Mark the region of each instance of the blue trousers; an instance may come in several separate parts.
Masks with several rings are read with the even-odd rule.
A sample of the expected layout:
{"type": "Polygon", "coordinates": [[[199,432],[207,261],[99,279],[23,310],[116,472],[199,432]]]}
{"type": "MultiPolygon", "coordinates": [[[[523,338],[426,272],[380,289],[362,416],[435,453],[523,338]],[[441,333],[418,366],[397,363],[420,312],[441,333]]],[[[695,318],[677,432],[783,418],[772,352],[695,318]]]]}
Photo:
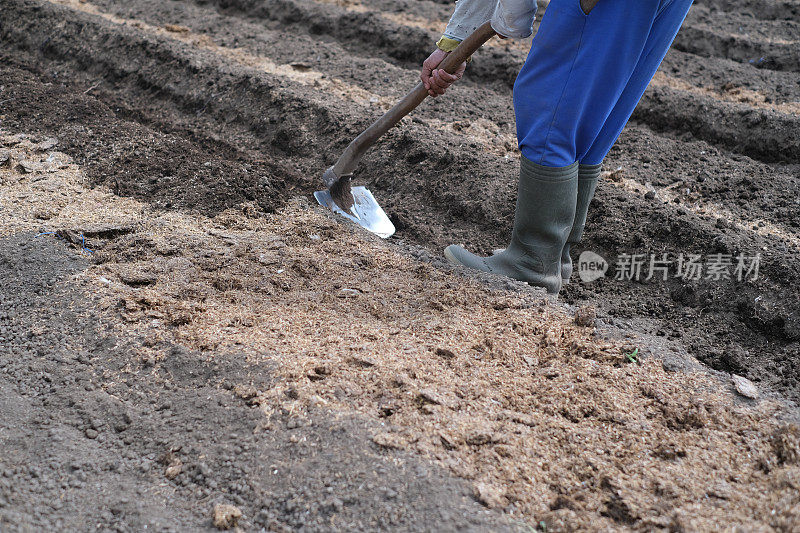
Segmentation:
{"type": "Polygon", "coordinates": [[[514,101],[519,147],[523,155],[531,161],[547,167],[562,167],[578,162],[591,165],[601,163],[627,122],[664,57],[689,10],[692,0],[600,0],[587,16],[582,10],[579,0],[551,0],[532,44],[531,51],[514,84],[514,101]]]}

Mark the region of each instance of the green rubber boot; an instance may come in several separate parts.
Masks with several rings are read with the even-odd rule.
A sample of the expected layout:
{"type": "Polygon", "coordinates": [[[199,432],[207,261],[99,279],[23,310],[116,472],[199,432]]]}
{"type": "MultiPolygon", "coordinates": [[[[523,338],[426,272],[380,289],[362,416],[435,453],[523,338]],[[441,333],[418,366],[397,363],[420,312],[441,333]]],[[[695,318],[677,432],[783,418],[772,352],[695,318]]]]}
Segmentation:
{"type": "Polygon", "coordinates": [[[478,270],[503,275],[544,288],[551,294],[557,293],[561,286],[561,254],[574,222],[578,179],[578,163],[559,168],[545,167],[531,162],[523,156],[521,160],[520,181],[511,242],[505,250],[489,257],[479,257],[456,245],[448,246],[443,253],[450,262],[478,270]]]}
{"type": "Polygon", "coordinates": [[[590,165],[586,165],[580,164],[578,171],[578,177],[577,200],[575,218],[572,228],[562,252],[561,257],[561,277],[564,284],[568,283],[573,271],[573,263],[570,254],[570,245],[579,243],[582,237],[587,217],[588,208],[595,191],[601,171],[602,164],[590,165]]]}

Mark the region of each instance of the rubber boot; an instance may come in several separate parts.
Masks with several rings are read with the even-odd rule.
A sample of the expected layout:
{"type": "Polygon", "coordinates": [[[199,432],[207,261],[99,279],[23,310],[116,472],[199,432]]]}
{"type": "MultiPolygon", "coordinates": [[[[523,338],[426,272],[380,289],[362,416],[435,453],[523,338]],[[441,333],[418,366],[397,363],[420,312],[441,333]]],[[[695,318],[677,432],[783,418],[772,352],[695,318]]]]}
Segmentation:
{"type": "Polygon", "coordinates": [[[452,245],[445,249],[444,255],[450,262],[478,270],[506,276],[545,288],[551,295],[559,292],[561,285],[561,254],[574,222],[577,191],[578,163],[559,168],[546,167],[533,163],[523,156],[521,160],[520,181],[511,241],[505,250],[489,257],[480,257],[469,252],[460,246],[452,245]]]}
{"type": "Polygon", "coordinates": [[[562,283],[568,283],[573,271],[573,263],[570,254],[570,245],[579,243],[582,237],[587,218],[588,208],[595,191],[601,171],[602,164],[590,165],[586,165],[580,164],[578,172],[578,187],[575,219],[570,233],[561,255],[561,271],[562,283]]]}

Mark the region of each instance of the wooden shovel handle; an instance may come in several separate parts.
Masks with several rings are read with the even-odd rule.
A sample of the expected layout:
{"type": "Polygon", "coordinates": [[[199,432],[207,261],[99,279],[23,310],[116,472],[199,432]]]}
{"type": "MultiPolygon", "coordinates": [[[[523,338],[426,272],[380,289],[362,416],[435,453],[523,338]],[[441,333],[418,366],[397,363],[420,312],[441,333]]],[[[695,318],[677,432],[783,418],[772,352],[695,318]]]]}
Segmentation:
{"type": "MultiPolygon", "coordinates": [[[[366,151],[386,132],[420,104],[429,94],[421,82],[393,107],[351,142],[332,169],[338,178],[352,174],[359,161],[366,151]]],[[[447,55],[438,67],[451,74],[455,72],[464,61],[468,58],[496,33],[488,20],[457,46],[457,48],[447,55]]]]}

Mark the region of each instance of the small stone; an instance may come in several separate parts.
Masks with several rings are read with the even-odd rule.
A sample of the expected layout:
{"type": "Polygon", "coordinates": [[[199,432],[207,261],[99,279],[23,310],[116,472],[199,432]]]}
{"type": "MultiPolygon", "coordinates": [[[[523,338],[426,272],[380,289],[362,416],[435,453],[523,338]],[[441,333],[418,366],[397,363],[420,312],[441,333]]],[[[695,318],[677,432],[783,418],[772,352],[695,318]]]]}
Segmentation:
{"type": "Polygon", "coordinates": [[[47,151],[53,148],[57,145],[59,141],[55,138],[46,138],[45,140],[34,145],[34,149],[40,151],[47,151]]]}
{"type": "Polygon", "coordinates": [[[596,311],[594,306],[588,305],[590,306],[583,306],[577,309],[575,315],[575,322],[578,326],[587,327],[592,327],[595,325],[596,317],[596,311]]]}
{"type": "Polygon", "coordinates": [[[455,449],[461,444],[460,439],[453,435],[448,433],[442,433],[440,435],[440,440],[442,444],[446,449],[451,450],[455,449]]]}
{"type": "Polygon", "coordinates": [[[158,279],[158,276],[154,273],[148,271],[137,266],[131,265],[120,265],[116,267],[116,272],[122,282],[130,286],[136,287],[154,284],[158,279]]]}
{"type": "Polygon", "coordinates": [[[323,380],[326,376],[318,374],[312,371],[311,371],[306,374],[307,378],[311,381],[319,381],[323,380]]]}
{"type": "Polygon", "coordinates": [[[175,24],[166,24],[164,27],[165,30],[169,32],[176,33],[187,33],[190,31],[187,27],[175,24]]]}
{"type": "Polygon", "coordinates": [[[295,387],[291,386],[284,391],[285,396],[291,400],[297,400],[299,397],[299,393],[295,387]]]}
{"type": "Polygon", "coordinates": [[[236,527],[240,518],[242,517],[242,512],[238,507],[227,504],[215,504],[213,511],[213,524],[217,529],[224,530],[230,529],[236,527]]]}
{"type": "Polygon", "coordinates": [[[615,170],[611,171],[606,174],[606,178],[614,182],[620,182],[624,176],[624,171],[621,166],[615,170]]]}
{"type": "Polygon", "coordinates": [[[499,489],[481,481],[474,486],[474,496],[477,501],[489,508],[501,508],[505,506],[505,499],[499,489]]]}
{"type": "Polygon", "coordinates": [[[18,162],[17,170],[24,173],[31,173],[38,170],[39,166],[35,162],[28,160],[22,160],[18,162]]]}
{"type": "Polygon", "coordinates": [[[498,445],[493,448],[496,454],[501,457],[510,458],[514,456],[514,450],[512,447],[505,445],[498,445]]]}
{"type": "Polygon", "coordinates": [[[737,393],[748,398],[757,399],[759,395],[758,390],[754,384],[749,380],[743,377],[733,374],[732,373],[731,378],[737,393]]]}
{"type": "Polygon", "coordinates": [[[33,213],[34,217],[40,220],[48,220],[54,217],[56,213],[50,209],[43,207],[35,209],[33,213]]]}
{"type": "Polygon", "coordinates": [[[540,370],[541,375],[548,379],[553,379],[561,375],[561,371],[557,368],[553,367],[547,367],[540,370]]]}
{"type": "Polygon", "coordinates": [[[656,198],[656,194],[654,190],[649,190],[645,193],[644,197],[645,199],[650,200],[654,199],[656,198]]]}
{"type": "Polygon", "coordinates": [[[98,435],[98,431],[92,428],[88,428],[85,432],[86,437],[90,439],[96,439],[98,435]]]}
{"type": "Polygon", "coordinates": [[[72,244],[81,245],[84,241],[83,235],[76,231],[67,229],[56,230],[56,236],[72,244]]]}
{"type": "Polygon", "coordinates": [[[248,406],[253,406],[260,405],[259,393],[257,389],[253,387],[249,386],[241,385],[235,385],[233,389],[234,394],[241,399],[245,401],[248,406]]]}
{"type": "Polygon", "coordinates": [[[423,389],[419,391],[418,399],[422,404],[426,403],[438,405],[445,405],[446,403],[445,399],[435,391],[431,389],[423,389]]]}
{"type": "Polygon", "coordinates": [[[373,367],[377,365],[377,361],[371,357],[363,356],[354,356],[349,359],[349,363],[355,366],[363,368],[368,368],[373,367]]]}
{"type": "Polygon", "coordinates": [[[179,463],[168,466],[165,470],[165,477],[170,480],[175,478],[181,473],[182,469],[182,464],[179,463]]]}
{"type": "Polygon", "coordinates": [[[539,360],[537,357],[529,355],[524,355],[523,358],[524,361],[528,366],[535,367],[539,365],[539,360]]]}
{"type": "Polygon", "coordinates": [[[379,416],[383,417],[387,417],[391,416],[400,410],[401,406],[400,402],[396,398],[392,396],[382,396],[378,402],[378,408],[379,416]]]}
{"type": "Polygon", "coordinates": [[[726,500],[730,499],[732,492],[730,484],[724,481],[719,481],[707,490],[706,494],[710,497],[719,499],[726,500]]]}
{"type": "Polygon", "coordinates": [[[656,446],[653,452],[655,456],[665,460],[675,460],[686,457],[686,451],[679,446],[673,443],[662,442],[656,446]]]}
{"type": "Polygon", "coordinates": [[[467,436],[466,441],[467,444],[475,446],[480,446],[491,443],[493,440],[493,436],[491,432],[483,429],[479,429],[472,432],[467,436]]]}
{"type": "Polygon", "coordinates": [[[270,265],[280,263],[281,259],[280,255],[274,251],[269,251],[260,253],[258,259],[259,263],[266,265],[270,265]]]}
{"type": "Polygon", "coordinates": [[[528,414],[521,413],[517,413],[512,416],[513,422],[531,427],[536,427],[537,423],[535,418],[528,414]]]}
{"type": "Polygon", "coordinates": [[[371,438],[376,445],[386,448],[395,449],[402,449],[407,447],[408,443],[401,435],[390,433],[378,433],[371,438]]]}

